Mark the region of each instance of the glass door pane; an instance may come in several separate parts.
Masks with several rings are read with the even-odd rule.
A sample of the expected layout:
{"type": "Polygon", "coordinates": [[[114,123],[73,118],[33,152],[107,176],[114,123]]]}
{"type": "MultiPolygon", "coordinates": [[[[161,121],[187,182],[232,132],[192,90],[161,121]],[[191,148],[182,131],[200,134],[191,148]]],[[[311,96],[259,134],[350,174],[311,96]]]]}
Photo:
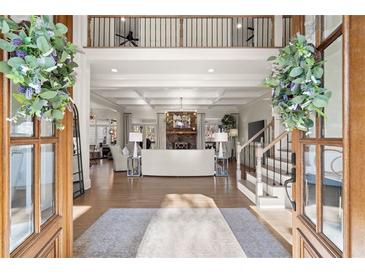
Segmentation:
{"type": "Polygon", "coordinates": [[[322,146],[322,202],[323,222],[323,233],[341,250],[343,250],[343,160],[342,147],[328,146],[322,146]]]}
{"type": "Polygon", "coordinates": [[[54,136],[55,132],[55,125],[53,121],[50,121],[45,119],[41,119],[41,137],[50,137],[54,136]]]}
{"type": "Polygon", "coordinates": [[[304,22],[305,28],[305,36],[309,43],[311,43],[314,45],[316,45],[316,16],[314,15],[305,15],[305,24],[304,22]]]}
{"type": "Polygon", "coordinates": [[[322,41],[330,35],[342,22],[342,15],[326,15],[324,16],[323,17],[322,38],[322,41]]]}
{"type": "Polygon", "coordinates": [[[55,211],[55,144],[42,144],[41,147],[41,207],[41,224],[45,223],[50,217],[54,215],[55,211]]]}
{"type": "Polygon", "coordinates": [[[325,61],[324,66],[324,87],[333,93],[329,101],[328,105],[325,109],[326,118],[323,119],[323,126],[322,131],[323,137],[328,138],[342,138],[342,70],[342,36],[341,36],[325,49],[323,53],[323,57],[325,61]]]}
{"type": "Polygon", "coordinates": [[[34,145],[20,145],[18,146],[11,146],[10,151],[10,252],[18,246],[30,235],[34,232],[34,152],[34,145]]]}
{"type": "MultiPolygon", "coordinates": [[[[11,137],[30,137],[34,135],[34,124],[32,118],[28,117],[19,117],[16,122],[12,121],[10,125],[10,133],[11,137]]],[[[19,89],[19,86],[11,83],[10,86],[11,92],[12,90],[10,97],[10,118],[14,117],[16,113],[20,106],[20,105],[13,96],[13,91],[19,89]]]]}
{"type": "Polygon", "coordinates": [[[316,205],[316,178],[317,174],[316,169],[316,145],[304,145],[303,162],[303,193],[304,195],[303,199],[304,213],[315,225],[317,222],[316,205]]]}

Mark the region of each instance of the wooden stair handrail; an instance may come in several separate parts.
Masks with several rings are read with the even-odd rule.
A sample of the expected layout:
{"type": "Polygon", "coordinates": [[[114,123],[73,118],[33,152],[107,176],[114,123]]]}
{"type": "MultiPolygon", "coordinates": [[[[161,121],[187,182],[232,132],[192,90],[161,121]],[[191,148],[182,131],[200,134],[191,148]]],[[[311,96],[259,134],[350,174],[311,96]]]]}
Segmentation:
{"type": "Polygon", "coordinates": [[[262,155],[263,154],[273,147],[276,144],[281,140],[285,138],[289,133],[288,131],[284,131],[269,144],[261,150],[262,155]]]}
{"type": "Polygon", "coordinates": [[[269,124],[268,124],[258,132],[245,143],[242,145],[240,145],[240,149],[239,153],[248,145],[251,143],[259,136],[268,128],[272,126],[273,126],[274,119],[273,118],[269,124]]]}

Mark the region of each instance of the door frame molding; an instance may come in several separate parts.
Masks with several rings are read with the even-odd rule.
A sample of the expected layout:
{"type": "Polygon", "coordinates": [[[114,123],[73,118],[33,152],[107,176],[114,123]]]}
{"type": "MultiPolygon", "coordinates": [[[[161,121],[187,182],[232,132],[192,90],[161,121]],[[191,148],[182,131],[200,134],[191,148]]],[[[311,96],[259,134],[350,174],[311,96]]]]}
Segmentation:
{"type": "MultiPolygon", "coordinates": [[[[57,142],[55,150],[58,152],[55,161],[56,172],[55,176],[56,186],[55,200],[56,204],[56,215],[52,217],[44,226],[41,226],[42,234],[36,234],[32,235],[23,243],[10,254],[9,249],[10,217],[9,203],[10,199],[9,178],[9,172],[10,158],[9,154],[10,146],[10,127],[7,119],[9,115],[10,89],[9,91],[10,81],[3,76],[0,72],[0,168],[0,257],[36,257],[43,256],[72,257],[73,229],[73,220],[72,213],[73,197],[72,168],[73,126],[72,122],[73,114],[67,110],[63,122],[66,128],[62,131],[56,132],[56,137],[52,137],[46,142],[57,142]],[[48,237],[44,236],[48,232],[48,237]]],[[[63,15],[60,16],[56,15],[53,21],[65,24],[68,28],[67,38],[72,42],[73,20],[73,16],[63,15]]],[[[34,206],[35,210],[34,214],[39,215],[39,205],[35,204],[40,201],[39,197],[35,197],[34,206]]],[[[0,49],[0,60],[7,58],[6,54],[0,49]]],[[[36,146],[41,144],[43,140],[38,140],[36,146]]],[[[37,121],[34,126],[37,130],[39,122],[37,121]]],[[[35,233],[40,232],[36,230],[40,223],[36,224],[35,233]]],[[[70,92],[72,95],[72,88],[70,92]]]]}
{"type": "MultiPolygon", "coordinates": [[[[341,257],[365,257],[365,240],[363,236],[365,233],[365,192],[363,180],[363,164],[365,161],[365,142],[363,141],[365,134],[365,128],[363,124],[365,121],[365,95],[364,91],[365,81],[364,73],[365,69],[365,29],[362,27],[365,23],[365,16],[343,16],[342,28],[343,50],[343,134],[342,142],[343,146],[343,166],[344,170],[343,185],[343,206],[344,218],[343,222],[344,244],[343,251],[341,257]]],[[[293,133],[293,151],[297,154],[297,181],[293,190],[293,196],[297,202],[297,210],[293,212],[293,253],[294,257],[300,257],[300,251],[303,246],[303,240],[314,241],[316,238],[322,245],[320,252],[322,256],[339,256],[327,241],[323,241],[316,236],[312,229],[302,227],[305,231],[295,231],[298,227],[297,223],[301,217],[301,205],[299,202],[301,198],[301,185],[300,183],[302,171],[302,159],[298,158],[302,149],[299,142],[301,135],[296,129],[293,133]],[[306,239],[302,239],[304,234],[306,239]]],[[[304,16],[293,16],[293,30],[292,35],[298,32],[304,34],[304,16]]],[[[317,42],[321,39],[317,32],[316,38],[317,42]]],[[[333,144],[337,143],[340,140],[333,140],[333,144]]]]}

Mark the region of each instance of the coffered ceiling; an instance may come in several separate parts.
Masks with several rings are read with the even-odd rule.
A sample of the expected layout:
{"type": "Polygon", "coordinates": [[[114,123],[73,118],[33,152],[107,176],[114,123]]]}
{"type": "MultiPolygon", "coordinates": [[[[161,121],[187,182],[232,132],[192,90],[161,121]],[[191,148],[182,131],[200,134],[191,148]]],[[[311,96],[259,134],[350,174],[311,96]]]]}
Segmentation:
{"type": "Polygon", "coordinates": [[[148,109],[158,111],[180,109],[182,104],[183,109],[205,109],[224,108],[236,110],[258,98],[270,94],[269,90],[262,85],[263,80],[270,70],[270,64],[266,61],[268,57],[276,53],[278,49],[167,49],[163,50],[143,49],[89,49],[88,57],[91,68],[91,90],[93,96],[120,106],[126,110],[148,109]]]}

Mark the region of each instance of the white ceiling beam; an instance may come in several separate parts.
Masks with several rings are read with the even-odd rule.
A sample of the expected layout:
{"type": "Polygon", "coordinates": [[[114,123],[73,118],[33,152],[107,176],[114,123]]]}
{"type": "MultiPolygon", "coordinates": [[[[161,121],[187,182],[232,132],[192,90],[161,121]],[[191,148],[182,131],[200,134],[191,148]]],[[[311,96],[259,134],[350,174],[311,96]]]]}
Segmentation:
{"type": "Polygon", "coordinates": [[[117,111],[122,112],[124,111],[122,106],[110,100],[92,92],[90,94],[90,100],[91,102],[95,102],[96,104],[105,106],[105,107],[113,109],[117,111]]]}
{"type": "Polygon", "coordinates": [[[88,61],[91,64],[102,61],[113,61],[136,60],[184,60],[182,61],[191,60],[235,60],[233,61],[242,60],[251,60],[266,61],[267,58],[278,53],[279,49],[273,48],[232,48],[222,49],[224,48],[217,49],[211,48],[191,49],[187,48],[179,49],[180,48],[168,49],[165,48],[161,49],[156,48],[152,49],[144,48],[135,49],[105,48],[100,49],[92,48],[84,48],[88,61]]]}
{"type": "Polygon", "coordinates": [[[156,87],[164,88],[165,87],[184,87],[188,88],[195,87],[208,87],[212,88],[237,87],[254,87],[252,88],[264,86],[262,85],[263,79],[257,80],[246,80],[239,79],[235,80],[206,81],[198,80],[184,80],[186,81],[178,80],[145,80],[135,81],[123,80],[125,81],[117,80],[92,80],[91,84],[93,88],[118,88],[127,87],[131,88],[156,87]]]}
{"type": "MultiPolygon", "coordinates": [[[[151,105],[180,105],[180,98],[175,98],[171,99],[162,99],[156,100],[154,99],[150,101],[151,105]]],[[[212,104],[212,100],[206,99],[184,99],[183,98],[182,103],[183,106],[188,105],[210,105],[212,104]]]]}
{"type": "Polygon", "coordinates": [[[149,105],[145,100],[141,99],[122,99],[120,100],[116,100],[115,102],[120,105],[149,105]]]}

